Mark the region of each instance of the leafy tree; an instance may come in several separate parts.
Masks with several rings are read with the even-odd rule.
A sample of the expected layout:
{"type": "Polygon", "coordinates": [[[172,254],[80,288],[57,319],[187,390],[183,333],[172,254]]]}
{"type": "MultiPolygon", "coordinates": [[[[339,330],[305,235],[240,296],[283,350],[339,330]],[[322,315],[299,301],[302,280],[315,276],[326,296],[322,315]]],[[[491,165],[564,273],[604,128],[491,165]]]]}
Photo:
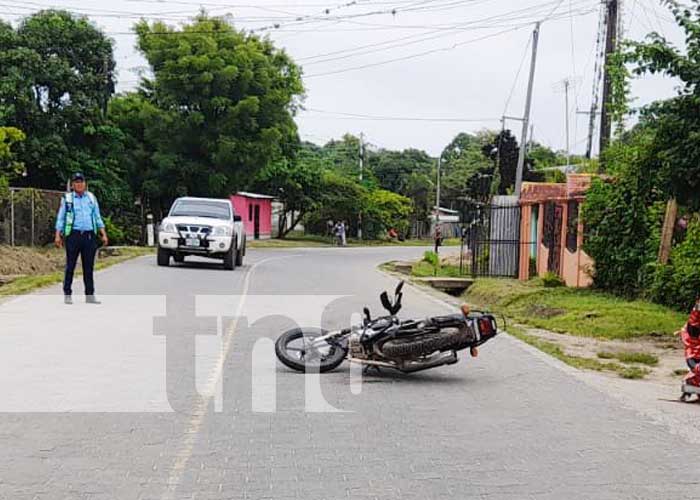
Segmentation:
{"type": "Polygon", "coordinates": [[[276,196],[283,204],[283,210],[278,231],[281,239],[294,229],[297,225],[316,205],[321,194],[323,169],[318,159],[310,159],[299,157],[295,163],[285,159],[274,162],[263,168],[251,184],[251,189],[276,196]],[[289,214],[292,216],[290,224],[285,226],[289,214]]]}
{"type": "Polygon", "coordinates": [[[398,233],[402,235],[407,233],[409,229],[409,217],[412,211],[412,203],[410,199],[393,192],[381,189],[377,189],[367,194],[364,201],[363,214],[363,227],[369,238],[378,238],[383,236],[389,229],[394,228],[398,233]]]}
{"type": "Polygon", "coordinates": [[[476,135],[465,133],[458,134],[442,152],[441,199],[441,204],[452,207],[460,206],[465,200],[480,202],[485,202],[490,195],[490,188],[493,178],[494,162],[487,156],[483,154],[484,145],[493,140],[493,132],[484,132],[476,135]]]}
{"type": "Polygon", "coordinates": [[[586,230],[583,249],[595,260],[594,283],[597,287],[627,296],[634,296],[642,292],[653,269],[649,269],[654,262],[658,249],[660,222],[663,215],[663,204],[655,187],[655,181],[652,175],[654,158],[649,154],[654,138],[652,132],[640,126],[623,141],[614,142],[603,155],[609,173],[613,175],[610,180],[595,179],[584,203],[582,214],[586,230]]]}
{"type": "Polygon", "coordinates": [[[11,149],[13,145],[26,139],[24,133],[18,129],[11,127],[0,127],[0,177],[7,179],[21,172],[23,164],[14,160],[14,155],[11,149]]]}
{"type": "Polygon", "coordinates": [[[344,220],[348,223],[351,232],[356,232],[358,215],[363,208],[363,204],[368,192],[357,180],[349,178],[333,170],[325,170],[321,177],[321,186],[319,199],[314,211],[308,215],[305,221],[305,228],[313,232],[324,233],[326,226],[326,221],[331,220],[335,221],[344,220]]]}
{"type": "MultiPolygon", "coordinates": [[[[281,158],[292,157],[298,145],[297,130],[293,118],[303,91],[299,69],[284,51],[276,49],[271,41],[236,30],[223,19],[202,14],[190,24],[177,29],[160,22],[151,25],[144,21],[137,23],[138,47],[151,66],[155,78],[144,82],[144,93],[157,110],[154,117],[158,124],[150,123],[144,135],[153,139],[151,143],[156,149],[151,157],[159,184],[173,183],[176,190],[195,195],[225,195],[245,185],[260,169],[281,158]],[[165,132],[157,141],[152,136],[165,132]],[[175,172],[174,179],[164,176],[175,172]]],[[[172,193],[161,191],[160,196],[165,198],[172,193]]]]}
{"type": "MultiPolygon", "coordinates": [[[[512,134],[510,130],[503,130],[494,137],[493,140],[484,145],[482,149],[483,155],[496,161],[498,168],[497,176],[498,180],[496,191],[499,195],[504,195],[513,191],[515,186],[518,160],[519,156],[520,148],[516,139],[512,134]]],[[[539,182],[544,179],[541,175],[533,171],[533,159],[526,157],[523,172],[523,180],[528,181],[539,182]]]]}
{"type": "Polygon", "coordinates": [[[656,102],[643,111],[646,122],[652,124],[656,132],[651,152],[660,160],[659,177],[659,186],[670,197],[676,197],[680,203],[688,205],[697,210],[700,206],[700,199],[697,195],[700,185],[700,150],[697,146],[700,131],[700,1],[692,0],[693,6],[684,6],[675,1],[663,0],[685,33],[685,49],[677,48],[657,33],[650,34],[645,42],[630,43],[625,55],[625,60],[634,63],[633,72],[638,75],[649,73],[654,74],[658,73],[677,78],[682,84],[676,97],[662,102],[656,102]]]}
{"type": "Polygon", "coordinates": [[[114,62],[111,41],[84,17],[78,17],[64,11],[44,10],[24,19],[16,30],[4,23],[0,23],[0,124],[20,128],[28,137],[17,149],[18,159],[26,164],[27,176],[22,182],[36,187],[59,188],[72,170],[83,170],[95,180],[112,167],[96,160],[101,155],[92,148],[104,142],[104,135],[111,132],[103,129],[106,103],[113,91],[114,62]]]}

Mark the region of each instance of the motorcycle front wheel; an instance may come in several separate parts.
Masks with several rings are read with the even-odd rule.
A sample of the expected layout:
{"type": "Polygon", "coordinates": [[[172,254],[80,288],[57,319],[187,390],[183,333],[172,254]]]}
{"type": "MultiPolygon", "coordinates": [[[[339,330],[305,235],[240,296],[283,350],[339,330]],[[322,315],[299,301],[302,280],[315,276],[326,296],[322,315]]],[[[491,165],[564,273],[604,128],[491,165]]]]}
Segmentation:
{"type": "Polygon", "coordinates": [[[342,363],[348,353],[341,347],[327,343],[320,346],[312,345],[313,340],[328,333],[327,331],[315,328],[295,328],[284,333],[278,338],[275,344],[275,350],[277,358],[286,366],[299,372],[316,371],[323,373],[334,369],[342,363]]]}

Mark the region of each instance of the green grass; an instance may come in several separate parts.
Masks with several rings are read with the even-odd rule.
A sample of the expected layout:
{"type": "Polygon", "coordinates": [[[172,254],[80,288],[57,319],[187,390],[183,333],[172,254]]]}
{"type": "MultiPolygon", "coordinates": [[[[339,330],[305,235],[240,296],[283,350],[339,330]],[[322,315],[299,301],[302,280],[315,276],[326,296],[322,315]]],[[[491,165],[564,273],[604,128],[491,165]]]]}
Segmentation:
{"type": "Polygon", "coordinates": [[[412,276],[417,277],[431,277],[435,276],[444,277],[460,277],[462,276],[459,271],[459,266],[449,265],[441,265],[437,270],[437,274],[435,273],[435,269],[432,264],[424,261],[421,261],[413,265],[412,272],[412,276]]]}
{"type": "MultiPolygon", "coordinates": [[[[319,235],[305,234],[298,232],[292,232],[285,239],[248,240],[247,244],[249,248],[293,248],[316,247],[331,247],[336,246],[336,242],[335,238],[319,235]]],[[[355,238],[347,238],[347,245],[350,247],[389,246],[430,247],[434,245],[433,240],[417,239],[412,239],[403,241],[389,240],[359,240],[355,238]]],[[[442,246],[460,246],[460,238],[445,239],[442,246]]]]}
{"type": "Polygon", "coordinates": [[[686,368],[682,368],[680,369],[676,369],[671,373],[675,376],[678,376],[685,375],[688,373],[688,369],[686,368]]]}
{"type": "MultiPolygon", "coordinates": [[[[23,276],[3,286],[0,286],[0,296],[11,296],[24,294],[40,288],[59,283],[63,280],[63,272],[54,272],[46,274],[23,276]]],[[[103,257],[97,260],[95,270],[101,270],[122,262],[145,255],[153,254],[154,250],[150,248],[138,247],[128,247],[121,250],[119,255],[115,256],[103,257]]],[[[76,275],[82,274],[80,270],[76,269],[76,275]]]]}
{"type": "Polygon", "coordinates": [[[686,321],[685,315],[662,306],[639,300],[632,301],[591,290],[567,288],[545,288],[539,279],[526,282],[509,279],[478,279],[464,296],[465,300],[481,307],[486,307],[513,318],[526,325],[555,332],[590,337],[608,339],[630,339],[646,336],[673,336],[675,331],[686,321]]]}
{"type": "Polygon", "coordinates": [[[596,359],[573,356],[566,353],[556,344],[536,337],[526,333],[523,329],[516,326],[509,326],[508,333],[528,344],[565,363],[570,366],[580,369],[584,369],[596,371],[607,371],[617,373],[620,377],[628,379],[640,379],[645,377],[650,372],[644,368],[636,367],[627,367],[615,362],[602,362],[596,359]]]}
{"type": "Polygon", "coordinates": [[[597,356],[602,359],[616,359],[621,362],[629,364],[633,363],[642,364],[650,366],[654,366],[658,364],[659,360],[657,356],[651,354],[640,352],[613,352],[603,351],[597,353],[597,356]]]}

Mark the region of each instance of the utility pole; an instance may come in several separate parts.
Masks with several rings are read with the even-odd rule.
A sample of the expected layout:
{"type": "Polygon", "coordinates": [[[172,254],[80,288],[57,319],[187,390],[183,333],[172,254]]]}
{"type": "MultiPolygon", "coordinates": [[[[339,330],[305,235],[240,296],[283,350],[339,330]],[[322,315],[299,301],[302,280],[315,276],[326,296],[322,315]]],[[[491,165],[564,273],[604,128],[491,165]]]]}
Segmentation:
{"type": "Polygon", "coordinates": [[[571,163],[570,158],[570,137],[569,114],[569,94],[570,80],[567,78],[563,81],[565,93],[565,121],[566,143],[566,153],[567,171],[571,163]]]}
{"type": "Polygon", "coordinates": [[[438,240],[439,232],[441,233],[440,227],[440,223],[441,185],[441,167],[442,151],[438,157],[437,164],[436,194],[435,228],[435,233],[434,237],[435,241],[435,252],[439,255],[439,247],[438,240]]]}
{"type": "Polygon", "coordinates": [[[618,16],[619,10],[618,0],[607,0],[606,15],[606,36],[604,66],[603,97],[599,149],[599,154],[602,154],[609,144],[611,136],[611,119],[609,111],[609,102],[611,98],[612,90],[612,83],[608,69],[608,64],[611,56],[617,49],[617,38],[619,22],[618,16]]]}
{"type": "Polygon", "coordinates": [[[517,166],[515,187],[516,195],[519,199],[522,185],[523,174],[525,159],[527,139],[529,124],[533,89],[536,65],[539,35],[541,22],[537,22],[533,34],[533,40],[532,55],[525,111],[523,120],[522,135],[517,166]]]}
{"type": "MultiPolygon", "coordinates": [[[[359,179],[361,185],[363,181],[364,159],[364,134],[360,132],[359,151],[359,179]]],[[[359,240],[362,240],[362,213],[361,210],[358,214],[358,225],[357,236],[359,240]]]]}

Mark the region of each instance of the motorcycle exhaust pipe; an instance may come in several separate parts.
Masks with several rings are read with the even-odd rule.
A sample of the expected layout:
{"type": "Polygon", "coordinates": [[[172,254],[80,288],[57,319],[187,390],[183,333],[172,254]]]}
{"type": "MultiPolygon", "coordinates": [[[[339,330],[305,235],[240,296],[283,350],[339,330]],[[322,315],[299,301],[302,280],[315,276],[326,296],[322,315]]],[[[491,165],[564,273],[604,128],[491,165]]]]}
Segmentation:
{"type": "Polygon", "coordinates": [[[448,353],[442,353],[434,357],[434,358],[419,362],[411,361],[404,363],[402,367],[398,368],[404,373],[412,373],[445,365],[448,364],[454,364],[458,362],[458,358],[455,351],[451,351],[448,353]]]}

